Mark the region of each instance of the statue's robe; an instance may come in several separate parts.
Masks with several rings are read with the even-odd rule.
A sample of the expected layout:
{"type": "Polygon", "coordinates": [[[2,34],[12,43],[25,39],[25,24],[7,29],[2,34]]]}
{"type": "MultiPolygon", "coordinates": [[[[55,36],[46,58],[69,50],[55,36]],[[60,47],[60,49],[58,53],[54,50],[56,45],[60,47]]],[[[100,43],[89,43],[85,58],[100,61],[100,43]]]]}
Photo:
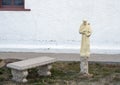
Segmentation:
{"type": "Polygon", "coordinates": [[[79,33],[82,34],[81,47],[80,52],[80,56],[83,57],[89,57],[90,55],[90,42],[89,38],[92,32],[91,31],[90,25],[85,25],[83,24],[80,26],[79,33]]]}

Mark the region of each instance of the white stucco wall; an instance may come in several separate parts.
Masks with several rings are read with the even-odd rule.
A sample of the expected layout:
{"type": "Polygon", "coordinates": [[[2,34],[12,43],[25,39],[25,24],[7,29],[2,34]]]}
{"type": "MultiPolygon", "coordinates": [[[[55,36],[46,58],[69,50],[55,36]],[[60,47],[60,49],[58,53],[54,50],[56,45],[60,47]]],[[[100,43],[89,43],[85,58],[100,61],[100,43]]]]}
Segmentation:
{"type": "Polygon", "coordinates": [[[69,0],[26,0],[26,4],[25,7],[31,9],[31,11],[0,11],[0,51],[39,51],[37,52],[44,51],[56,51],[52,49],[62,49],[62,51],[66,49],[67,49],[66,52],[75,52],[79,53],[80,41],[80,37],[81,37],[78,32],[79,28],[80,25],[83,19],[85,18],[90,22],[92,27],[93,33],[91,37],[91,45],[92,53],[120,53],[120,37],[119,39],[120,31],[120,26],[119,22],[120,14],[120,0],[69,0]]]}

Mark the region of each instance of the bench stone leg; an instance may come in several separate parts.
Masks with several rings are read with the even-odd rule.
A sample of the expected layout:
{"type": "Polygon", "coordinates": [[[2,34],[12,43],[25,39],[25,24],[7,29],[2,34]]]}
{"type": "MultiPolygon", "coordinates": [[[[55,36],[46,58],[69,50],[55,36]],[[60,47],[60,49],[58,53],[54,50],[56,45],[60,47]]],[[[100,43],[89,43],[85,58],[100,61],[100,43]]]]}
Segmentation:
{"type": "Polygon", "coordinates": [[[38,72],[39,76],[51,76],[51,74],[50,70],[52,67],[52,65],[44,65],[46,66],[42,66],[38,67],[38,72]]]}
{"type": "Polygon", "coordinates": [[[21,71],[13,69],[11,71],[13,76],[12,80],[18,82],[22,83],[26,83],[27,81],[26,76],[27,78],[28,72],[29,71],[25,70],[21,71]]]}

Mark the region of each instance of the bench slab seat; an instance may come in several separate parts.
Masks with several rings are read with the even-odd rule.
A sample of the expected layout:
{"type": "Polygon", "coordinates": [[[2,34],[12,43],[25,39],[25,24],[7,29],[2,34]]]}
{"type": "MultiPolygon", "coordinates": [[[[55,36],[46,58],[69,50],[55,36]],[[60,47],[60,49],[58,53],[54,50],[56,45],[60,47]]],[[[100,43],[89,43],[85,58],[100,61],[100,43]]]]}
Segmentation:
{"type": "Polygon", "coordinates": [[[43,56],[45,57],[40,57],[28,59],[12,63],[7,64],[7,67],[10,68],[11,68],[11,72],[13,76],[12,80],[17,81],[15,82],[20,82],[24,83],[28,81],[27,80],[26,78],[28,74],[28,71],[26,70],[37,67],[38,69],[38,74],[41,76],[47,76],[51,75],[50,69],[52,68],[51,63],[55,62],[57,60],[54,58],[49,57],[43,56]]]}

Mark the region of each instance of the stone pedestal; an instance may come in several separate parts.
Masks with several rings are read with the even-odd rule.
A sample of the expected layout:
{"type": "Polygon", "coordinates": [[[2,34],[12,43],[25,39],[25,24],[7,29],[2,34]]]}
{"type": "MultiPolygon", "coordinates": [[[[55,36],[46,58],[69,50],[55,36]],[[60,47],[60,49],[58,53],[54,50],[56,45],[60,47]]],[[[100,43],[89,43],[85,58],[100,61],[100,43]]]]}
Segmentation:
{"type": "Polygon", "coordinates": [[[39,76],[51,76],[51,72],[50,71],[52,67],[51,65],[46,65],[38,67],[38,72],[39,76]]]}
{"type": "Polygon", "coordinates": [[[80,57],[81,62],[80,65],[80,69],[81,69],[80,73],[83,74],[89,74],[88,69],[89,71],[88,64],[88,57],[80,57]]]}
{"type": "Polygon", "coordinates": [[[27,81],[26,76],[27,78],[28,72],[29,71],[25,70],[21,71],[13,69],[11,71],[13,76],[12,80],[18,82],[26,83],[27,81]]]}

